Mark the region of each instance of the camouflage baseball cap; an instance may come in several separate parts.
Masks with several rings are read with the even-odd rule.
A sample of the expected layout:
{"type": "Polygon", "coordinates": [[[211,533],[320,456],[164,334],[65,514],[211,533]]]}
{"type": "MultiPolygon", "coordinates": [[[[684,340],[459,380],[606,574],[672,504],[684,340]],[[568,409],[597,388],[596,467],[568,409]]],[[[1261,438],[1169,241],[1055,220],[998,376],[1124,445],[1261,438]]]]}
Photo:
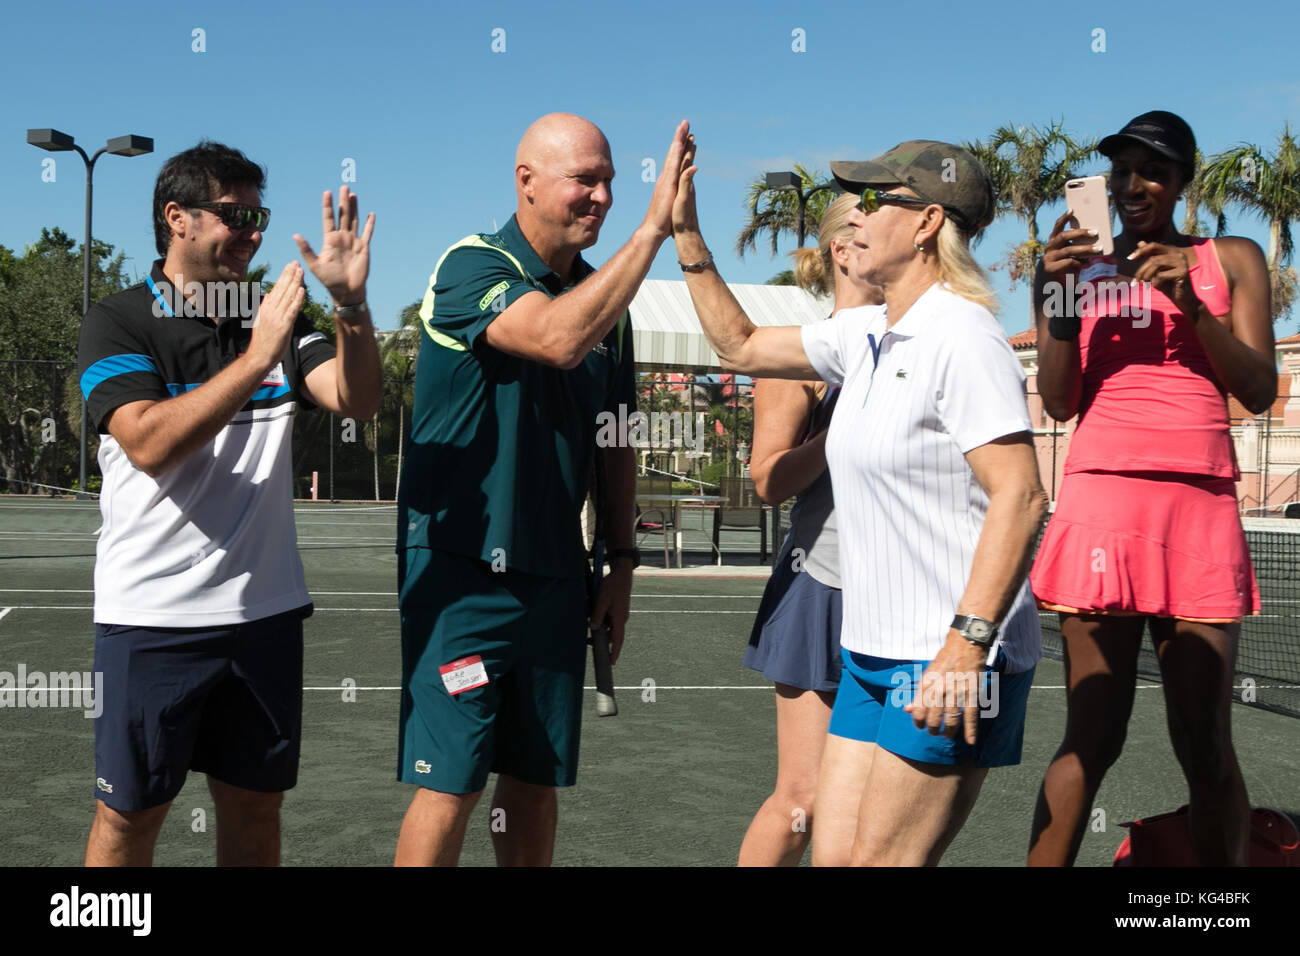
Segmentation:
{"type": "Polygon", "coordinates": [[[991,180],[981,162],[966,148],[939,141],[914,140],[902,143],[872,160],[857,162],[832,162],[830,166],[832,174],[841,187],[851,192],[860,192],[863,188],[905,185],[922,198],[941,205],[963,232],[973,234],[989,224],[994,217],[995,203],[991,180]]]}

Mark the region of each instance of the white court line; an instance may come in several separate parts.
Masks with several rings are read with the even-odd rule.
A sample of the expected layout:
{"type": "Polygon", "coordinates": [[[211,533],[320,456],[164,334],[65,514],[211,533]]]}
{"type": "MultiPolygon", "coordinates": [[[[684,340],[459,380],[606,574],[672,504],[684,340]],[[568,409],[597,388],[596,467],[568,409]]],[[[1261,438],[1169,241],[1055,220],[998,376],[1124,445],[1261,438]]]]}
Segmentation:
{"type": "Polygon", "coordinates": [[[373,537],[337,536],[339,537],[299,537],[296,542],[297,547],[315,544],[323,546],[336,546],[341,542],[352,544],[359,548],[364,547],[382,547],[392,550],[394,546],[394,539],[390,537],[383,538],[373,537]]]}
{"type": "MultiPolygon", "coordinates": [[[[697,598],[755,600],[762,595],[705,595],[639,594],[632,594],[633,600],[645,598],[697,598]]],[[[93,589],[48,589],[26,588],[0,588],[0,593],[93,593],[93,589]]],[[[396,597],[398,592],[312,591],[313,596],[375,596],[396,597]]]]}
{"type": "MultiPolygon", "coordinates": [[[[751,610],[711,610],[689,611],[681,610],[667,611],[645,610],[630,610],[634,614],[753,614],[751,610]]],[[[323,612],[396,613],[399,609],[395,606],[388,606],[369,608],[321,607],[314,607],[314,612],[323,612]]],[[[93,610],[93,606],[29,605],[17,605],[14,609],[29,610],[50,610],[54,611],[93,610]]]]}
{"type": "Polygon", "coordinates": [[[6,531],[0,531],[0,537],[33,538],[41,538],[49,540],[80,540],[94,535],[90,532],[58,531],[54,532],[48,531],[6,531]]]}
{"type": "MultiPolygon", "coordinates": [[[[296,514],[311,514],[322,515],[355,513],[386,514],[396,514],[396,505],[380,505],[353,507],[333,507],[323,502],[314,506],[307,504],[296,505],[293,509],[296,514]]],[[[99,510],[99,504],[67,501],[54,501],[44,504],[36,504],[0,499],[0,510],[27,510],[36,511],[67,510],[99,510]]]]}
{"type": "MultiPolygon", "coordinates": [[[[654,690],[773,690],[772,685],[717,685],[713,686],[699,685],[655,685],[654,690]]],[[[304,686],[303,691],[324,691],[341,692],[346,690],[363,691],[396,691],[401,690],[401,686],[346,687],[321,686],[304,686]]],[[[642,685],[615,685],[614,690],[637,691],[649,689],[642,685]]],[[[596,690],[596,686],[584,686],[584,690],[596,690]]]]}
{"type": "Polygon", "coordinates": [[[11,607],[4,607],[0,609],[0,621],[14,609],[11,607]]]}
{"type": "Polygon", "coordinates": [[[377,505],[376,506],[343,508],[325,507],[305,507],[295,506],[293,510],[295,514],[331,515],[350,513],[366,513],[375,514],[379,513],[396,514],[396,505],[377,505]]]}
{"type": "MultiPolygon", "coordinates": [[[[758,600],[761,594],[681,594],[659,593],[632,593],[633,600],[648,599],[676,599],[681,598],[727,600],[758,600]]],[[[73,594],[86,593],[93,593],[93,589],[52,589],[30,588],[0,588],[0,593],[46,593],[50,594],[69,593],[73,594]]],[[[346,591],[317,591],[310,592],[315,596],[369,596],[396,597],[398,592],[346,591]]],[[[1300,599],[1279,599],[1268,603],[1300,603],[1300,599]]],[[[1269,618],[1295,615],[1276,615],[1262,614],[1251,617],[1260,618],[1269,618]]],[[[683,611],[675,613],[703,613],[699,611],[683,611]]],[[[666,611],[649,612],[650,613],[674,613],[666,611]]]]}
{"type": "Polygon", "coordinates": [[[385,528],[395,533],[395,523],[390,522],[358,521],[349,521],[345,522],[332,520],[309,520],[297,519],[294,524],[299,527],[310,526],[328,526],[353,528],[360,527],[374,527],[385,528]]]}
{"type": "MultiPolygon", "coordinates": [[[[701,609],[697,610],[683,609],[666,610],[658,609],[631,609],[630,614],[681,614],[714,615],[750,614],[754,613],[751,609],[729,610],[701,609]]],[[[395,606],[386,606],[366,608],[346,607],[322,607],[316,606],[314,612],[345,612],[357,613],[394,612],[398,610],[395,606]]],[[[67,611],[76,610],[93,610],[93,606],[27,605],[17,605],[14,609],[67,611]]],[[[1259,615],[1254,619],[1284,617],[1291,618],[1295,615],[1259,615]]],[[[17,593],[5,589],[2,593],[17,593]]],[[[91,591],[82,591],[76,593],[94,593],[91,591]]]]}
{"type": "MultiPolygon", "coordinates": [[[[12,511],[19,510],[40,511],[49,512],[57,506],[50,505],[38,505],[22,504],[0,501],[0,510],[12,511]]],[[[75,505],[68,503],[57,507],[63,510],[99,511],[101,507],[96,503],[85,505],[75,505]]]]}
{"type": "MultiPolygon", "coordinates": [[[[657,684],[652,688],[656,691],[665,690],[773,690],[773,685],[666,685],[657,684]]],[[[401,686],[360,686],[354,687],[332,686],[303,686],[304,691],[342,692],[347,690],[358,691],[401,691],[401,686]]],[[[633,691],[641,691],[649,688],[643,685],[615,685],[614,690],[633,691]]],[[[1256,689],[1300,689],[1300,685],[1256,685],[1256,689]]],[[[1062,690],[1067,689],[1066,685],[1031,685],[1031,690],[1062,690]]],[[[1137,684],[1134,689],[1160,689],[1161,684],[1137,684]]],[[[597,690],[596,686],[584,686],[584,690],[597,690]]],[[[1233,689],[1242,689],[1240,685],[1233,689]]]]}

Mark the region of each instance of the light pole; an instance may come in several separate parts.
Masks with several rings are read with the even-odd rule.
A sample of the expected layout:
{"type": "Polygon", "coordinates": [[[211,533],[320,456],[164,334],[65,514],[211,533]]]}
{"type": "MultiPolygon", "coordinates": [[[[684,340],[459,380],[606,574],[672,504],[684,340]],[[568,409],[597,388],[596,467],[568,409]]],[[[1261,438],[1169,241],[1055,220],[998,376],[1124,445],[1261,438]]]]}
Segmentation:
{"type": "MultiPolygon", "coordinates": [[[[85,219],[85,243],[83,249],[83,323],[90,304],[93,171],[95,162],[104,152],[129,157],[153,152],[153,138],[134,135],[119,136],[108,140],[107,144],[89,157],[81,147],[76,144],[72,136],[53,129],[27,129],[27,143],[49,151],[75,151],[81,156],[86,169],[85,219]]],[[[90,498],[87,489],[87,412],[85,398],[83,394],[81,413],[80,444],[80,474],[77,499],[90,498]]]]}
{"type": "MultiPolygon", "coordinates": [[[[798,198],[798,220],[797,225],[798,247],[803,247],[806,236],[806,210],[808,201],[818,192],[835,188],[831,182],[816,186],[805,193],[802,188],[803,183],[801,177],[794,172],[786,171],[765,174],[765,184],[769,190],[792,190],[798,198]]],[[[753,212],[757,216],[758,196],[754,203],[753,212]]]]}

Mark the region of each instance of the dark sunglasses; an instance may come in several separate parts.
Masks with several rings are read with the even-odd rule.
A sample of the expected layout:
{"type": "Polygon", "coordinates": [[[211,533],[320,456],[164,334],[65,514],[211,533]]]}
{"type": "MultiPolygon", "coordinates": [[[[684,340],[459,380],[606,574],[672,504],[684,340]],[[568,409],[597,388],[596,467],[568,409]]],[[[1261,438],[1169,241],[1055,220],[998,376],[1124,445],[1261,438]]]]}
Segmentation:
{"type": "Polygon", "coordinates": [[[236,231],[251,227],[258,231],[265,231],[269,224],[270,212],[268,208],[229,202],[204,202],[195,204],[194,208],[208,209],[214,212],[225,226],[236,231]]]}
{"type": "Polygon", "coordinates": [[[870,213],[878,210],[882,204],[906,205],[924,207],[935,203],[927,199],[889,192],[868,187],[862,190],[860,207],[864,213],[870,213]]]}
{"type": "Polygon", "coordinates": [[[939,204],[962,231],[968,228],[966,217],[961,211],[947,205],[923,198],[909,196],[904,194],[891,193],[869,187],[862,189],[860,207],[864,213],[870,213],[879,209],[882,204],[889,204],[919,207],[939,204]]]}

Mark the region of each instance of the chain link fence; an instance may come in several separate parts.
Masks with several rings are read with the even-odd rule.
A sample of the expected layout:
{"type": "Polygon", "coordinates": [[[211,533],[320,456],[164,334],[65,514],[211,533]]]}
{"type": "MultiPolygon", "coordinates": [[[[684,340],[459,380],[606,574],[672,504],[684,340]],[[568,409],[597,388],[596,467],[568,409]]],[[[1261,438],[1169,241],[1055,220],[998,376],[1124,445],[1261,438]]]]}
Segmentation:
{"type": "Polygon", "coordinates": [[[75,489],[80,469],[79,442],[81,407],[76,364],[71,362],[0,360],[0,494],[48,494],[75,489]]]}
{"type": "MultiPolygon", "coordinates": [[[[753,439],[753,384],[731,376],[645,373],[638,375],[636,409],[626,409],[629,440],[637,451],[639,483],[665,493],[717,493],[724,478],[746,478],[753,439]]],[[[79,490],[81,399],[75,362],[0,360],[0,494],[59,494],[79,490]]],[[[412,381],[385,379],[381,408],[375,419],[363,421],[337,417],[319,409],[299,408],[293,435],[294,496],[304,499],[390,501],[396,497],[400,468],[409,440],[412,381]]],[[[1240,510],[1246,515],[1281,514],[1286,503],[1300,501],[1300,429],[1258,426],[1252,424],[1233,429],[1244,476],[1238,494],[1240,510]]],[[[1048,418],[1036,393],[1029,393],[1029,407],[1043,486],[1054,501],[1061,486],[1072,427],[1048,418]]],[[[100,484],[96,456],[99,436],[91,429],[87,459],[88,491],[98,492],[100,484]]]]}

